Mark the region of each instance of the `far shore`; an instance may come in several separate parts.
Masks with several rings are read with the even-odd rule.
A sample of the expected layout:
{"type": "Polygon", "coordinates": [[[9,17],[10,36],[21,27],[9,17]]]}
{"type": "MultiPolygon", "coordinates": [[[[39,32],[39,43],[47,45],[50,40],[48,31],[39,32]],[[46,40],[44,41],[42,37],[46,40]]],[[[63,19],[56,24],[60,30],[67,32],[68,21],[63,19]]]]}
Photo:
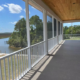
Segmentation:
{"type": "Polygon", "coordinates": [[[0,57],[2,57],[8,54],[3,53],[0,53],[0,57]]]}
{"type": "Polygon", "coordinates": [[[21,47],[9,46],[11,48],[16,48],[21,49],[21,47]]]}

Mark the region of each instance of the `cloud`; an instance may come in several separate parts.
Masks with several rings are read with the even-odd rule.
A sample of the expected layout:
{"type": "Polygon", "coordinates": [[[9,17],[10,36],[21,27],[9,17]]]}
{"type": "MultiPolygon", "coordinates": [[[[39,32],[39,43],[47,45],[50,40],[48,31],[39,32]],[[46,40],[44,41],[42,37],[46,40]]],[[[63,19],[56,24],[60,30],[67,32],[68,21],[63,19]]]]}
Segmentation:
{"type": "Polygon", "coordinates": [[[16,24],[18,22],[16,21],[14,22],[9,22],[12,24],[16,24]]]}
{"type": "Polygon", "coordinates": [[[33,7],[31,7],[34,9],[37,9],[33,7]]]}
{"type": "Polygon", "coordinates": [[[1,5],[0,7],[0,11],[2,11],[4,9],[1,5]]]}
{"type": "Polygon", "coordinates": [[[20,18],[24,18],[25,17],[21,15],[20,18]]]}
{"type": "Polygon", "coordinates": [[[22,7],[19,5],[11,3],[12,4],[7,4],[9,7],[8,6],[10,13],[16,13],[17,14],[21,12],[22,11],[22,7]]]}
{"type": "Polygon", "coordinates": [[[9,6],[5,4],[2,6],[7,7],[9,6]]]}

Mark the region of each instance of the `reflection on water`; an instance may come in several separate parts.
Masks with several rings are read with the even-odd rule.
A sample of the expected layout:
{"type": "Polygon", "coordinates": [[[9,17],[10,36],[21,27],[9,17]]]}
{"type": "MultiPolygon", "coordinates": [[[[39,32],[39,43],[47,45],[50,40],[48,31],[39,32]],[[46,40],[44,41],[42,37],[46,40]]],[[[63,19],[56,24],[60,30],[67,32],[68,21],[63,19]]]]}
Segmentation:
{"type": "Polygon", "coordinates": [[[11,53],[17,50],[19,50],[19,48],[12,48],[8,46],[10,45],[5,42],[9,40],[9,38],[3,38],[5,39],[0,39],[0,53],[11,53]]]}

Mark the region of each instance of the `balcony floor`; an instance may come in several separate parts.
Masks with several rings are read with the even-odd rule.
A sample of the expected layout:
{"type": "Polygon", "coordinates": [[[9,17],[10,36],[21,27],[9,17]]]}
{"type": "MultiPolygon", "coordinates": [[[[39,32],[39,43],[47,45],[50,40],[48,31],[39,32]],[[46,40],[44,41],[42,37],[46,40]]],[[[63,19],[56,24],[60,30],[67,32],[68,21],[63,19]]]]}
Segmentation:
{"type": "Polygon", "coordinates": [[[38,74],[40,74],[38,78],[34,77],[32,79],[29,80],[80,80],[80,41],[74,40],[76,41],[72,40],[74,41],[70,40],[66,40],[64,43],[57,52],[56,55],[55,55],[50,54],[47,56],[52,57],[48,64],[46,66],[44,70],[42,72],[41,69],[37,70],[36,72],[40,72],[39,73],[36,75],[36,73],[34,74],[35,77],[35,75],[38,76],[38,74]]]}
{"type": "Polygon", "coordinates": [[[45,69],[41,74],[39,78],[37,79],[40,80],[80,80],[80,41],[71,41],[67,40],[58,51],[57,53],[52,59],[48,65],[45,69]]]}

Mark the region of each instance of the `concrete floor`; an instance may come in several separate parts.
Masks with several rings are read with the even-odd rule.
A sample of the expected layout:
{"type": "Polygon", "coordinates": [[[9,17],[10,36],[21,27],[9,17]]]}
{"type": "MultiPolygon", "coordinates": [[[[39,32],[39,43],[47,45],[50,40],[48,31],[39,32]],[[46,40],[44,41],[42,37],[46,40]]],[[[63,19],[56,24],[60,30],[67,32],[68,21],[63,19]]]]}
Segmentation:
{"type": "Polygon", "coordinates": [[[66,40],[63,45],[62,43],[55,47],[53,51],[49,54],[45,56],[42,60],[29,71],[21,80],[80,80],[80,41],[76,40],[72,41],[74,40],[66,40]]]}
{"type": "Polygon", "coordinates": [[[54,57],[52,59],[44,70],[41,74],[37,80],[80,80],[80,41],[77,41],[67,40],[58,51],[54,57]]]}

